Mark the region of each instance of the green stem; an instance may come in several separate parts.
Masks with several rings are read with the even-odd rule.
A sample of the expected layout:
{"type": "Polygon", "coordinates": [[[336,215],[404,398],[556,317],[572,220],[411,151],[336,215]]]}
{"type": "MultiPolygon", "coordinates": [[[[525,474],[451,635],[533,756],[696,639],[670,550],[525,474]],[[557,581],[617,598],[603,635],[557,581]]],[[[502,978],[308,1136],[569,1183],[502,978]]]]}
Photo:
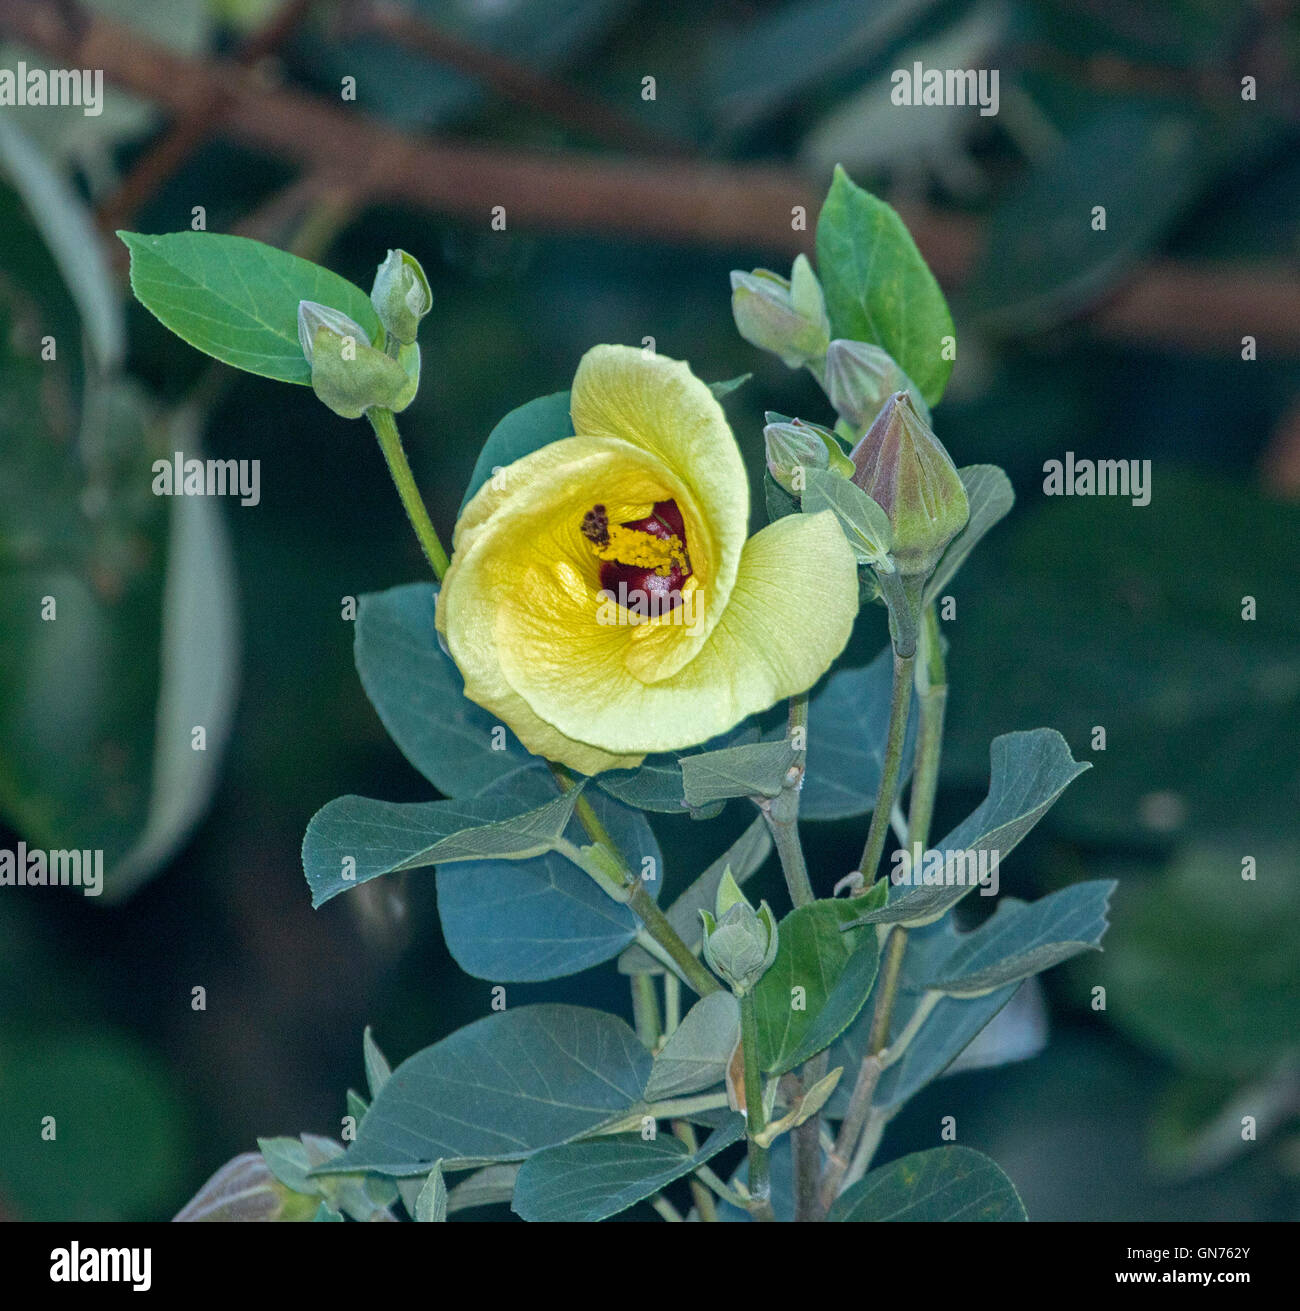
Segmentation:
{"type": "Polygon", "coordinates": [[[760,806],[772,835],[793,906],[798,907],[812,903],[815,896],[809,877],[798,829],[799,794],[805,770],[808,709],[808,695],[804,693],[793,697],[789,700],[788,729],[790,740],[798,745],[781,794],[760,806]]]}
{"type": "Polygon", "coordinates": [[[867,1121],[875,1089],[886,1063],[883,1054],[887,1045],[893,1010],[900,984],[907,934],[902,926],[894,925],[887,938],[867,1047],[844,1119],[834,1145],[822,1184],[821,1203],[823,1211],[828,1210],[837,1195],[867,1121]]]}
{"type": "Polygon", "coordinates": [[[441,582],[447,570],[449,562],[418,489],[403,448],[393,412],[384,407],[374,407],[365,411],[377,437],[403,506],[435,576],[441,582]]]}
{"type": "Polygon", "coordinates": [[[757,1021],[752,991],[739,997],[744,1068],[744,1083],[749,1166],[747,1186],[751,1198],[750,1211],[756,1220],[774,1220],[770,1198],[769,1152],[755,1140],[765,1127],[762,1078],[759,1066],[757,1021]]]}
{"type": "MultiPolygon", "coordinates": [[[[795,1218],[798,1223],[818,1219],[818,1201],[821,1182],[821,1113],[810,1117],[791,1134],[794,1181],[795,1218]]],[[[828,1053],[822,1052],[805,1063],[800,1073],[800,1091],[805,1094],[826,1075],[828,1067],[828,1053]]]]}
{"type": "MultiPolygon", "coordinates": [[[[701,963],[676,931],[647,891],[641,878],[629,869],[617,846],[585,796],[580,796],[574,809],[584,829],[595,844],[607,850],[622,870],[627,904],[638,917],[647,933],[664,951],[677,968],[683,979],[702,997],[720,989],[720,985],[701,963]]],[[[552,773],[563,790],[573,789],[574,780],[563,766],[549,761],[552,773]]]]}
{"type": "Polygon", "coordinates": [[[653,974],[634,974],[630,979],[633,1006],[634,1024],[639,1040],[652,1052],[656,1050],[662,1031],[653,974]]]}
{"type": "Polygon", "coordinates": [[[919,716],[920,725],[916,748],[908,826],[908,849],[913,850],[918,842],[924,850],[928,840],[937,788],[948,687],[942,643],[935,605],[931,603],[925,607],[920,635],[919,659],[917,664],[919,716]]]}
{"type": "Polygon", "coordinates": [[[646,890],[640,879],[632,876],[628,904],[654,940],[666,951],[678,968],[684,980],[702,997],[720,990],[720,985],[698,959],[673,927],[646,890]]]}
{"type": "MultiPolygon", "coordinates": [[[[705,1185],[693,1175],[688,1182],[696,1210],[702,1222],[717,1222],[717,1212],[713,1195],[705,1185]]],[[[698,1141],[693,1127],[687,1120],[673,1121],[673,1133],[686,1147],[693,1156],[698,1151],[698,1141]]]]}
{"type": "Polygon", "coordinates": [[[889,723],[879,788],[866,841],[859,866],[863,881],[862,890],[867,891],[873,882],[884,847],[898,790],[912,689],[914,655],[901,656],[895,649],[889,723]]]}

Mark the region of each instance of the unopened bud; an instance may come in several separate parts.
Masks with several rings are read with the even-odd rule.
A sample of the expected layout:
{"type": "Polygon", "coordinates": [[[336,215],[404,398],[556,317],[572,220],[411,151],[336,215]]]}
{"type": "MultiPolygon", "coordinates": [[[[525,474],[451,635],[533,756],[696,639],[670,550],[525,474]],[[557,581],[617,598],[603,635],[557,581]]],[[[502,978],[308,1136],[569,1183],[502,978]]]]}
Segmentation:
{"type": "Polygon", "coordinates": [[[409,405],[419,385],[419,346],[402,346],[397,360],[372,346],[365,330],[341,312],[313,302],[304,301],[299,304],[298,325],[300,342],[312,371],[311,384],[318,398],[330,409],[345,418],[360,418],[369,408],[382,407],[399,412],[409,405]]]}
{"type": "Polygon", "coordinates": [[[386,332],[402,344],[409,345],[415,341],[420,321],[432,308],[432,295],[427,278],[419,262],[403,250],[390,250],[378,269],[371,292],[371,301],[386,332]]]}
{"type": "Polygon", "coordinates": [[[928,424],[930,420],[929,410],[916,387],[888,352],[875,345],[837,338],[829,344],[826,354],[824,381],[826,393],[837,413],[855,433],[862,433],[873,421],[890,395],[899,391],[908,391],[917,414],[928,424]]]}
{"type": "Polygon", "coordinates": [[[319,1198],[295,1192],[274,1176],[260,1152],[248,1152],[235,1157],[220,1168],[199,1190],[174,1218],[176,1222],[262,1222],[310,1220],[319,1204],[319,1198]]]}
{"type": "Polygon", "coordinates": [[[970,514],[966,491],[955,465],[940,441],[914,408],[909,391],[898,391],[888,399],[873,424],[851,453],[855,471],[851,480],[884,510],[892,528],[892,555],[899,574],[925,576],[932,572],[948,542],[964,527],[970,514]]]}
{"type": "Polygon", "coordinates": [[[795,260],[790,281],[764,268],[748,273],[735,271],[731,273],[733,315],[740,335],[756,347],[776,353],[789,368],[798,368],[809,363],[820,364],[829,343],[830,326],[821,286],[806,257],[801,255],[795,260]]]}
{"type": "Polygon", "coordinates": [[[700,913],[704,926],[703,953],[708,966],[730,985],[738,997],[751,990],[771,965],[778,950],[778,931],[774,917],[766,902],[761,902],[757,913],[740,891],[728,868],[719,886],[715,904],[716,915],[702,909],[700,913]]]}

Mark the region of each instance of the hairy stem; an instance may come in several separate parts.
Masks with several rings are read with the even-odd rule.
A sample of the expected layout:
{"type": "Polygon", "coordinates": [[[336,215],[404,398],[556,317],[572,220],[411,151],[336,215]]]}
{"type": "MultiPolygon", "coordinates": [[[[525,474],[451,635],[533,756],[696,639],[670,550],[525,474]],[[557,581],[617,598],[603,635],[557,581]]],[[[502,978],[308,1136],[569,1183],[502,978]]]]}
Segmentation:
{"type": "Polygon", "coordinates": [[[750,1213],[757,1220],[770,1221],[774,1219],[770,1198],[769,1152],[755,1140],[765,1127],[762,1080],[759,1065],[757,1021],[752,991],[740,996],[741,1029],[744,1066],[744,1083],[749,1166],[747,1186],[751,1198],[750,1213]]]}
{"type": "MultiPolygon", "coordinates": [[[[639,918],[645,930],[676,967],[682,978],[701,996],[720,990],[720,985],[703,965],[676,931],[645,888],[643,881],[630,870],[621,852],[585,796],[580,796],[575,807],[575,813],[593,843],[604,848],[615,859],[623,874],[626,903],[639,918]]],[[[550,762],[551,772],[565,792],[573,788],[574,780],[563,766],[550,762]]]]}
{"type": "Polygon", "coordinates": [[[864,891],[871,887],[883,851],[891,817],[898,790],[912,689],[914,655],[900,656],[895,650],[889,724],[879,788],[866,841],[859,866],[864,891]]]}
{"type": "Polygon", "coordinates": [[[937,787],[948,686],[942,644],[935,605],[931,603],[925,607],[920,634],[918,677],[919,731],[916,748],[908,824],[908,846],[911,850],[918,842],[924,850],[928,840],[937,787]]]}
{"type": "Polygon", "coordinates": [[[450,564],[417,487],[400,438],[393,411],[382,407],[373,407],[366,412],[377,437],[401,501],[426,557],[437,579],[441,582],[450,564]]]}
{"type": "Polygon", "coordinates": [[[876,1000],[867,1046],[846,1113],[835,1142],[823,1181],[821,1196],[822,1210],[827,1210],[834,1201],[867,1121],[876,1086],[885,1066],[884,1052],[888,1042],[892,1014],[900,983],[907,936],[905,929],[895,924],[888,936],[876,992],[876,1000]]]}

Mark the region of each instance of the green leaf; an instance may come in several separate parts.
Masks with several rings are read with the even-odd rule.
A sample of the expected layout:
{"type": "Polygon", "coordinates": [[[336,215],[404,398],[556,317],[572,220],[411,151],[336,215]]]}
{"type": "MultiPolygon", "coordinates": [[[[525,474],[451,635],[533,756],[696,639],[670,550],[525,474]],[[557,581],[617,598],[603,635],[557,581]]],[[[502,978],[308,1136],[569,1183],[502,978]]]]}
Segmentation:
{"type": "Polygon", "coordinates": [[[776,797],[785,785],[785,778],[798,754],[787,739],[725,748],[682,757],[681,764],[685,800],[690,807],[698,808],[716,801],[737,797],[776,797]]]}
{"type": "MultiPolygon", "coordinates": [[[[93,246],[83,250],[84,234],[93,227],[85,211],[41,214],[40,231],[7,187],[0,187],[0,218],[9,258],[0,286],[0,670],[24,670],[0,705],[0,809],[34,847],[102,851],[104,896],[119,899],[159,869],[191,832],[208,805],[233,717],[238,645],[234,574],[224,517],[210,497],[149,497],[153,461],[197,441],[188,414],[166,421],[135,385],[100,371],[114,362],[122,337],[119,296],[93,246]],[[57,338],[57,359],[40,360],[40,335],[57,338]],[[59,623],[41,617],[46,596],[56,598],[59,623]],[[193,726],[206,729],[206,751],[193,750],[193,726]],[[87,741],[113,743],[108,753],[83,750],[87,741]]],[[[76,205],[58,178],[27,176],[24,193],[34,202],[76,205]]]]}
{"type": "Polygon", "coordinates": [[[416,1200],[414,1219],[419,1222],[446,1222],[448,1207],[448,1196],[439,1160],[433,1166],[416,1200]]]}
{"type": "MultiPolygon", "coordinates": [[[[1074,760],[1065,739],[1053,729],[1039,729],[1001,735],[990,744],[991,778],[987,799],[932,850],[945,855],[944,880],[930,885],[892,886],[889,904],[864,916],[863,923],[900,923],[911,926],[925,925],[939,918],[977,885],[972,878],[956,879],[962,861],[985,852],[999,863],[1036,824],[1070,782],[1091,766],[1074,760]]],[[[924,871],[914,871],[919,880],[924,871]]]]}
{"type": "Polygon", "coordinates": [[[884,561],[892,544],[892,530],[887,514],[871,497],[842,475],[829,470],[805,469],[806,489],[801,496],[801,506],[804,513],[816,513],[828,509],[835,515],[860,565],[878,564],[884,561]]]}
{"type": "MultiPolygon", "coordinates": [[[[772,848],[772,842],[766,821],[761,815],[755,818],[741,836],[706,869],[678,898],[666,913],[670,924],[692,951],[699,953],[702,940],[702,927],[699,915],[701,909],[711,911],[715,904],[717,890],[725,871],[729,868],[735,881],[741,885],[764,864],[772,848]]],[[[665,966],[639,946],[631,946],[619,958],[619,970],[623,973],[664,973],[665,966]]]]}
{"type": "Polygon", "coordinates": [[[367,293],[327,269],[276,248],[242,237],[202,232],[180,232],[158,236],[118,232],[131,253],[131,286],[138,300],[168,328],[197,349],[236,368],[281,381],[309,385],[312,377],[298,338],[297,319],[299,302],[307,299],[339,310],[359,324],[375,343],[381,329],[367,293]]]}
{"type": "Polygon", "coordinates": [[[582,785],[534,809],[522,809],[519,801],[511,796],[425,803],[391,803],[346,795],[327,804],[310,820],[303,846],[303,863],[315,906],[382,874],[460,860],[525,859],[563,847],[563,836],[582,785]]]}
{"type": "MultiPolygon", "coordinates": [[[[534,981],[573,974],[615,956],[633,941],[641,925],[628,907],[612,899],[594,879],[557,850],[524,860],[490,861],[441,865],[436,874],[438,909],[447,945],[458,964],[469,974],[495,982],[534,981]]],[[[594,790],[590,802],[631,872],[654,874],[642,884],[657,898],[663,883],[663,858],[658,843],[643,815],[594,790]]],[[[543,806],[556,795],[556,782],[547,770],[535,767],[499,781],[480,795],[483,800],[499,797],[510,805],[543,806]]],[[[572,850],[587,841],[578,821],[571,819],[564,835],[572,850]]]]}
{"type": "Polygon", "coordinates": [[[954,335],[953,323],[942,292],[898,214],[890,206],[857,186],[838,165],[817,225],[818,266],[834,336],[881,346],[916,383],[929,406],[939,403],[954,362],[944,358],[943,339],[954,335]]]}
{"type": "Polygon", "coordinates": [[[753,377],[753,373],[746,373],[730,379],[708,384],[709,389],[715,398],[721,400],[736,391],[753,377]]]}
{"type": "Polygon", "coordinates": [[[777,957],[755,987],[753,997],[758,1030],[760,1063],[766,1073],[783,1073],[827,1045],[853,1020],[869,993],[876,969],[876,936],[873,930],[847,934],[842,927],[861,918],[861,908],[846,900],[823,900],[795,909],[780,922],[777,957]],[[836,997],[836,1010],[822,1019],[852,956],[859,957],[851,977],[853,985],[836,997]],[[805,1040],[821,1020],[817,1033],[820,1047],[807,1051],[805,1040]]]}
{"type": "Polygon", "coordinates": [[[460,508],[461,512],[481,487],[491,479],[495,471],[506,467],[553,442],[573,435],[569,391],[564,391],[537,398],[511,411],[494,427],[482,449],[473,469],[460,508]]]}
{"type": "Polygon", "coordinates": [[[972,465],[958,470],[968,497],[969,519],[962,531],[949,543],[933,573],[925,584],[924,595],[927,601],[940,596],[974,548],[990,529],[1009,512],[1015,501],[1014,491],[1005,473],[994,465],[972,465]]]}
{"type": "Polygon", "coordinates": [[[387,731],[409,761],[446,797],[474,796],[494,780],[536,760],[502,723],[464,696],[462,675],[440,644],[434,620],[437,589],[431,584],[413,583],[360,597],[357,615],[354,652],[356,666],[367,695],[387,731]]]}
{"type": "Polygon", "coordinates": [[[655,1102],[700,1091],[722,1083],[739,1037],[739,1003],[730,991],[718,991],[699,1000],[687,1013],[656,1057],[645,1092],[646,1102],[655,1102]]]}
{"type": "MultiPolygon", "coordinates": [[[[864,669],[839,669],[811,699],[809,707],[805,776],[800,798],[800,819],[829,820],[855,817],[871,812],[878,792],[888,727],[893,665],[892,650],[888,646],[864,669]]],[[[910,777],[919,717],[914,694],[903,753],[904,762],[900,785],[910,777]]]]}
{"type": "Polygon", "coordinates": [[[613,1135],[551,1148],[533,1155],[521,1166],[512,1206],[523,1219],[534,1222],[563,1221],[595,1222],[615,1215],[697,1169],[744,1135],[744,1119],[733,1113],[693,1154],[677,1137],[663,1132],[647,1142],[636,1134],[613,1135]]]}
{"type": "Polygon", "coordinates": [[[363,1059],[367,1083],[371,1098],[375,1097],[391,1074],[391,1067],[374,1040],[371,1026],[366,1026],[363,1033],[363,1059]]]}
{"type": "Polygon", "coordinates": [[[969,1148],[954,1145],[913,1153],[873,1170],[837,1198],[826,1218],[832,1222],[909,1221],[1026,1221],[1025,1208],[1008,1176],[991,1159],[969,1148]]]}
{"type": "Polygon", "coordinates": [[[66,289],[76,306],[96,368],[105,373],[119,366],[125,351],[125,330],[121,301],[100,238],[89,212],[65,177],[51,166],[45,153],[8,118],[0,120],[0,170],[11,180],[48,249],[61,270],[66,289]]]}
{"type": "Polygon", "coordinates": [[[445,1167],[522,1159],[543,1148],[562,1143],[627,1116],[640,1102],[651,1068],[651,1057],[628,1025],[610,1014],[580,1007],[547,1004],[512,1008],[472,1023],[400,1064],[374,1100],[354,1142],[339,1163],[330,1163],[323,1172],[364,1169],[397,1176],[427,1173],[434,1161],[442,1160],[445,1167]]]}
{"type": "Polygon", "coordinates": [[[313,1222],[344,1222],[344,1216],[338,1211],[331,1207],[329,1203],[321,1201],[313,1218],[313,1222]]]}
{"type": "Polygon", "coordinates": [[[1074,884],[1031,903],[1003,897],[994,915],[970,933],[959,936],[955,950],[930,979],[928,988],[957,997],[978,997],[1045,970],[1086,950],[1097,950],[1108,926],[1106,916],[1109,900],[1116,885],[1115,880],[1095,880],[1074,884]]]}

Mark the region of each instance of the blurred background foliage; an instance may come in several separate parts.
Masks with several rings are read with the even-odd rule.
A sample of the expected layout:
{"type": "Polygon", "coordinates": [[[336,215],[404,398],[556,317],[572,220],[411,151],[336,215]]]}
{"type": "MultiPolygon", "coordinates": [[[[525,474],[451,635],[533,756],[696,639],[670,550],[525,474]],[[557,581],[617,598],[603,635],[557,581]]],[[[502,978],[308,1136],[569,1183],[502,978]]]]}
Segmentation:
{"type": "MultiPolygon", "coordinates": [[[[0,1210],[28,1218],[165,1217],[256,1135],[338,1131],[368,1021],[394,1061],[486,1012],[489,986],[458,973],[440,940],[430,878],[388,879],[313,913],[298,859],[304,825],[320,804],[344,792],[416,801],[428,793],[384,733],[356,678],[341,599],[423,577],[423,564],[368,431],[329,415],[308,392],[214,369],[124,298],[122,251],[94,231],[185,229],[201,205],[211,231],[240,231],[307,252],[364,286],[390,245],[419,255],[437,298],[423,335],[425,384],[402,429],[436,522],[447,533],[483,437],[510,407],[566,386],[581,352],[596,341],[653,342],[709,379],[755,374],[726,404],[758,485],[763,409],[823,419],[815,385],[745,346],[730,325],[728,270],[786,264],[812,235],[790,231],[790,204],[816,205],[836,161],[903,210],[951,297],[961,351],[936,427],[957,461],[1004,465],[1020,498],[954,587],[949,744],[937,823],[958,819],[980,798],[993,734],[1050,724],[1093,764],[1003,873],[1008,892],[1035,896],[1081,877],[1121,876],[1107,947],[1027,986],[962,1071],[929,1087],[889,1129],[888,1154],[934,1144],[940,1115],[1009,1170],[1035,1218],[1295,1218],[1300,1212],[1300,331],[1300,17],[1290,0],[485,0],[171,0],[15,3],[0,11],[0,65],[74,66],[89,32],[113,55],[105,113],[5,107],[0,122],[0,846],[103,847],[111,880],[103,898],[7,888],[0,897],[0,1210]],[[301,166],[302,124],[240,109],[283,91],[334,114],[345,111],[503,170],[500,200],[414,178],[417,160],[393,155],[322,177],[301,166]],[[261,505],[151,496],[149,464],[174,450],[262,461],[261,505]],[[1043,497],[1042,464],[1065,454],[1154,461],[1152,503],[1043,497]],[[891,106],[889,73],[919,59],[928,67],[1000,69],[1000,112],[891,106]],[[637,169],[658,195],[644,214],[609,213],[573,159],[637,169]],[[715,183],[702,233],[696,184],[702,165],[715,183]],[[529,215],[491,231],[490,204],[529,215]],[[58,623],[40,621],[44,596],[58,597],[58,623]],[[206,752],[188,749],[194,723],[207,727],[206,752]]],[[[611,967],[543,988],[511,986],[510,1001],[574,1000],[628,1009],[624,982],[611,967]]],[[[691,819],[655,817],[672,891],[708,862],[691,819]]],[[[810,856],[824,894],[857,852],[853,824],[809,825],[810,856]]],[[[851,656],[864,665],[885,640],[882,614],[862,618],[851,656]]],[[[736,801],[709,836],[720,850],[748,821],[736,801]]]]}

